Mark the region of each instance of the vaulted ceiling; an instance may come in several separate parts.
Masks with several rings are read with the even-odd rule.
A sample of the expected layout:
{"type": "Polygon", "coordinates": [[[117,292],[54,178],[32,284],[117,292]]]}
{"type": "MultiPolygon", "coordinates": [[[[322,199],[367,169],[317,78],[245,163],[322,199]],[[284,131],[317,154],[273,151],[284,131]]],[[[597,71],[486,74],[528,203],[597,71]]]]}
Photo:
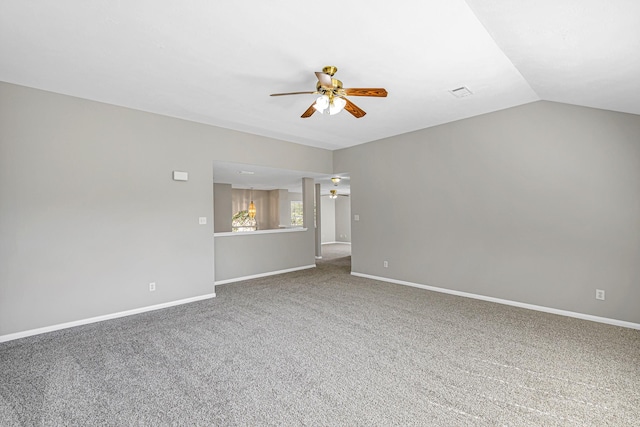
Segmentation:
{"type": "Polygon", "coordinates": [[[0,80],[42,89],[328,149],[342,148],[543,99],[640,115],[640,2],[633,0],[489,0],[405,1],[369,0],[309,2],[297,0],[194,1],[150,0],[110,1],[60,0],[0,0],[0,80]],[[315,73],[328,64],[339,67],[336,76],[347,87],[386,87],[388,98],[350,97],[368,115],[358,120],[346,112],[332,116],[316,114],[306,120],[299,117],[314,102],[314,94],[270,98],[270,93],[315,90],[315,73]],[[449,91],[465,85],[473,94],[458,99],[449,91]]]}

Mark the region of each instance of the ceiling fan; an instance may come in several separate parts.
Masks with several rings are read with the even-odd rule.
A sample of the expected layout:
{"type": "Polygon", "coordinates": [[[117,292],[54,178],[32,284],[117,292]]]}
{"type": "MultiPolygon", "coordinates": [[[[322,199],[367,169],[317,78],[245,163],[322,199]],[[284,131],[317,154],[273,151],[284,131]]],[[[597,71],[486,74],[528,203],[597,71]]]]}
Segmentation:
{"type": "Polygon", "coordinates": [[[301,116],[303,118],[308,118],[316,111],[322,113],[326,111],[331,115],[335,114],[345,109],[355,117],[360,118],[364,116],[366,112],[351,102],[346,96],[360,96],[383,97],[387,97],[387,91],[383,88],[343,88],[342,82],[332,77],[337,71],[337,67],[333,66],[325,66],[322,71],[315,73],[318,79],[316,86],[316,91],[283,93],[271,94],[271,96],[276,96],[306,94],[319,94],[320,96],[316,100],[301,116]]]}
{"type": "Polygon", "coordinates": [[[335,199],[339,196],[348,197],[350,196],[347,194],[337,194],[337,191],[339,190],[331,189],[330,192],[329,196],[331,199],[335,199]]]}

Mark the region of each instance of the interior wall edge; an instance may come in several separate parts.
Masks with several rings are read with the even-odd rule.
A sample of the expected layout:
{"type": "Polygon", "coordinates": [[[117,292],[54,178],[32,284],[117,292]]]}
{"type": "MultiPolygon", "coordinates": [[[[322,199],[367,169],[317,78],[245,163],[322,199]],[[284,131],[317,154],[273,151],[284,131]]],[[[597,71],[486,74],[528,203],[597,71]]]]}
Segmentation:
{"type": "Polygon", "coordinates": [[[467,298],[475,299],[505,305],[517,307],[525,309],[553,314],[585,320],[633,329],[640,330],[640,324],[617,319],[603,317],[587,314],[558,309],[503,299],[443,288],[384,277],[371,275],[352,271],[351,275],[364,278],[411,287],[467,298]]]}
{"type": "Polygon", "coordinates": [[[135,309],[99,316],[48,326],[4,335],[0,335],[0,343],[56,331],[75,327],[134,315],[180,305],[187,304],[216,297],[216,293],[211,293],[205,295],[173,301],[135,309]]]}

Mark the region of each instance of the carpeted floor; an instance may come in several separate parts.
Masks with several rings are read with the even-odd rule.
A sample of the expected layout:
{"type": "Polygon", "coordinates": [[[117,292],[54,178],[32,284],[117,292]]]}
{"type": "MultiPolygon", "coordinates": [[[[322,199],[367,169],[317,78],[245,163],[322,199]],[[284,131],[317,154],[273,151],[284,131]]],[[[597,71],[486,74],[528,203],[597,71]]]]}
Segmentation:
{"type": "Polygon", "coordinates": [[[331,247],[315,269],[220,286],[214,299],[56,332],[0,344],[0,426],[184,425],[389,426],[640,426],[640,331],[610,326],[349,276],[350,257],[331,256],[331,247]]]}
{"type": "Polygon", "coordinates": [[[322,258],[321,262],[326,261],[334,260],[338,258],[344,258],[343,262],[345,262],[350,266],[351,245],[347,243],[335,243],[331,244],[322,244],[322,258]]]}

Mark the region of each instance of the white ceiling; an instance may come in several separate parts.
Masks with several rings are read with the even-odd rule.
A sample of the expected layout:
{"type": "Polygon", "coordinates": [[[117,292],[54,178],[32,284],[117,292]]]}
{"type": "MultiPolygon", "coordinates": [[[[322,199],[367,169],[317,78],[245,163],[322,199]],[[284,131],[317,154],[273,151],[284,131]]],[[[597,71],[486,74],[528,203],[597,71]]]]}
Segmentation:
{"type": "Polygon", "coordinates": [[[309,2],[297,0],[246,1],[102,0],[0,0],[0,80],[9,82],[323,148],[338,149],[543,99],[640,115],[640,2],[636,0],[488,0],[406,1],[366,0],[309,2]],[[313,94],[270,98],[270,93],[315,90],[316,72],[328,64],[339,68],[336,76],[347,87],[386,87],[388,98],[353,97],[349,98],[369,114],[357,120],[345,111],[335,116],[315,114],[306,120],[299,117],[314,101],[313,94]],[[462,86],[468,87],[474,95],[458,99],[448,91],[462,86]]]}

